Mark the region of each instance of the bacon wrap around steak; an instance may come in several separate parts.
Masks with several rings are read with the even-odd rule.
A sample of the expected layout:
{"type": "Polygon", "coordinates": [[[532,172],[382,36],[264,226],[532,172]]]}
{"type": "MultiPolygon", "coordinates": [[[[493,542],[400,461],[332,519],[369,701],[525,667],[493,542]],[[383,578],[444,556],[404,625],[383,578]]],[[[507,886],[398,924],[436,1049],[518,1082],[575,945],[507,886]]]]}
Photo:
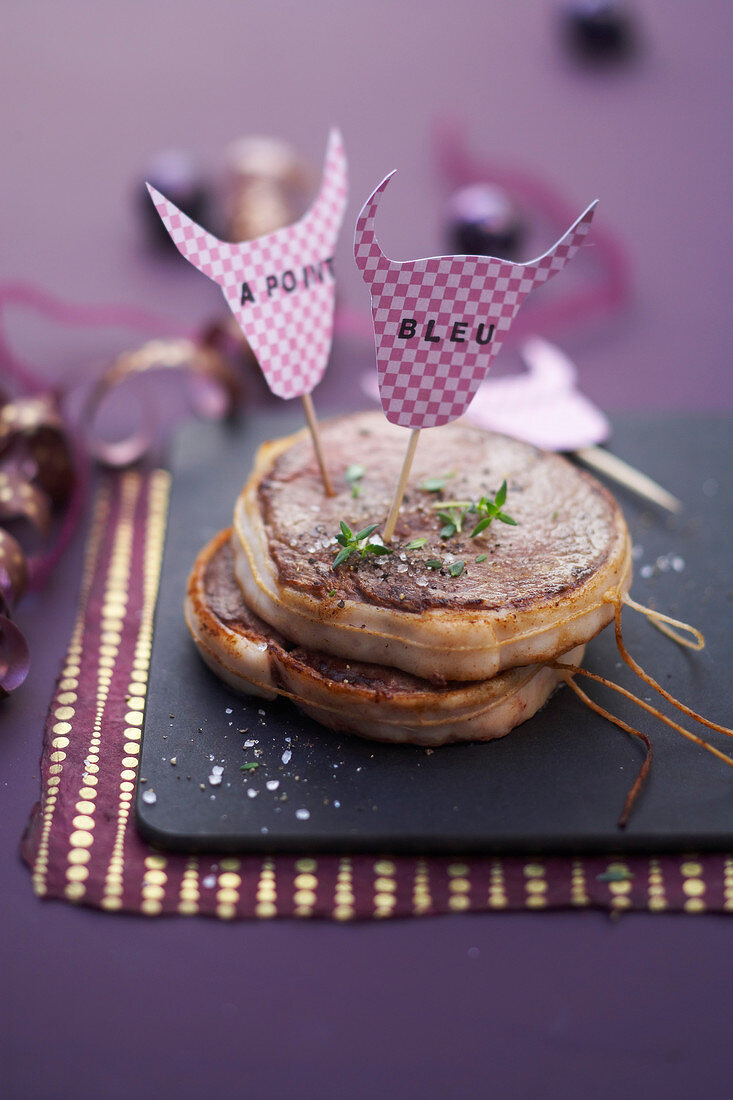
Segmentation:
{"type": "Polygon", "coordinates": [[[260,447],[252,475],[235,505],[233,544],[235,572],[248,607],[294,642],[346,659],[357,659],[404,670],[437,683],[488,679],[504,669],[549,660],[592,638],[613,618],[613,608],[603,597],[611,591],[626,592],[631,582],[631,545],[625,522],[616,501],[594,478],[561,457],[461,422],[422,432],[389,556],[353,557],[334,570],[340,520],[356,531],[385,519],[404,456],[408,432],[387,422],[381,413],[369,411],[321,424],[322,441],[336,496],[325,498],[311,440],[305,431],[260,447]],[[435,504],[442,500],[492,498],[506,478],[509,490],[504,510],[516,520],[515,528],[495,521],[479,537],[468,538],[478,517],[467,515],[462,533],[442,540],[435,504]],[[365,467],[356,497],[344,474],[354,463],[365,467]],[[440,494],[419,489],[424,480],[452,474],[440,494]],[[448,566],[457,559],[466,563],[460,577],[451,576],[448,566]],[[407,551],[408,542],[427,537],[424,548],[407,551]],[[425,566],[430,558],[444,561],[442,572],[425,566]]]}
{"type": "MultiPolygon", "coordinates": [[[[189,579],[185,610],[188,625],[202,658],[219,677],[239,691],[271,698],[282,692],[322,725],[378,740],[432,746],[463,740],[491,740],[502,736],[534,714],[542,706],[558,684],[561,675],[543,665],[513,669],[485,682],[436,685],[399,670],[339,658],[291,644],[245,606],[234,576],[230,531],[222,531],[201,551],[189,579]]],[[[573,664],[581,661],[584,647],[578,647],[566,656],[573,664]]]]}

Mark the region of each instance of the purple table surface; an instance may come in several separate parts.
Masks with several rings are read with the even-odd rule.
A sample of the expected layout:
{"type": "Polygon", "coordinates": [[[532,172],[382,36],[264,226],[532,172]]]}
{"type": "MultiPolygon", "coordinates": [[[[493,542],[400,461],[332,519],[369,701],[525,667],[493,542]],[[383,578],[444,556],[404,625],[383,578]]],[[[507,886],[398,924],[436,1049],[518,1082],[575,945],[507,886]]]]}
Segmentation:
{"type": "MultiPolygon", "coordinates": [[[[437,251],[441,187],[432,160],[431,129],[438,119],[458,121],[476,153],[542,172],[579,207],[599,194],[603,224],[624,240],[633,264],[633,306],[616,324],[563,340],[581,366],[583,389],[606,408],[731,408],[728,323],[730,133],[723,108],[730,96],[732,6],[724,2],[632,3],[644,44],[635,65],[597,73],[572,66],[557,40],[557,4],[543,0],[507,5],[461,0],[453,4],[239,5],[222,0],[109,6],[70,0],[65,4],[5,5],[0,46],[3,151],[0,279],[33,281],[72,301],[141,304],[189,324],[219,308],[219,292],[180,260],[154,260],[143,249],[129,197],[149,155],[168,145],[188,147],[214,172],[226,142],[243,133],[277,133],[319,162],[330,123],[343,127],[353,183],[347,227],[372,186],[394,165],[401,169],[380,214],[382,243],[390,255],[408,257],[437,251]]],[[[9,1099],[240,1095],[259,1097],[475,1096],[718,1097],[730,1092],[729,927],[721,917],[625,916],[616,924],[597,914],[488,915],[348,926],[297,922],[240,924],[122,917],[36,901],[16,847],[37,791],[41,728],[73,616],[82,537],[45,590],[19,607],[35,660],[26,686],[2,708],[0,855],[2,890],[0,1092],[9,1099]]],[[[26,321],[12,327],[20,347],[53,379],[79,361],[124,347],[123,333],[87,333],[26,321]]],[[[348,229],[336,257],[344,302],[366,312],[366,293],[351,262],[348,229]]]]}

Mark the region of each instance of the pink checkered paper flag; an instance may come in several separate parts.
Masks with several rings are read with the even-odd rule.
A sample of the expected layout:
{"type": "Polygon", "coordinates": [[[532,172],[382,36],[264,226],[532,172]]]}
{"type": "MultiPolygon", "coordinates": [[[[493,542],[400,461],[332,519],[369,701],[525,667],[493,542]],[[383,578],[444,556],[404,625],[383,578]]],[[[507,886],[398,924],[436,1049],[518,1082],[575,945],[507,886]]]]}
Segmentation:
{"type": "Polygon", "coordinates": [[[570,229],[547,253],[523,265],[487,256],[444,256],[401,262],[387,259],[376,240],[374,225],[378,202],[393,173],[385,178],[364,205],[356,224],[354,251],[356,262],[371,293],[379,391],[383,409],[390,422],[415,430],[447,424],[465,413],[498,351],[524,298],[532,289],[556,275],[576,253],[588,232],[597,202],[592,203],[570,229]]]}
{"type": "Polygon", "coordinates": [[[340,132],[330,131],[321,189],[311,208],[297,223],[251,241],[228,244],[205,231],[150,185],[148,189],[162,219],[181,254],[218,284],[260,364],[272,393],[282,398],[307,397],[324,375],[332,342],[335,293],[333,255],[347,200],[347,166],[340,132]]]}

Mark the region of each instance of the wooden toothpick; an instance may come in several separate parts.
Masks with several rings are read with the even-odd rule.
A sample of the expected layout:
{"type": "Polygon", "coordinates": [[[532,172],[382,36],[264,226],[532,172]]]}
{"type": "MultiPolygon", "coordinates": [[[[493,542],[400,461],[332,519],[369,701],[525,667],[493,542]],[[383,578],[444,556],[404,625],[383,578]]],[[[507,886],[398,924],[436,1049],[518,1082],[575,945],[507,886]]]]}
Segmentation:
{"type": "Polygon", "coordinates": [[[649,477],[605,449],[595,446],[577,449],[574,454],[583,462],[644,498],[664,508],[674,514],[678,514],[683,508],[682,502],[649,477]]]}
{"type": "Polygon", "coordinates": [[[412,429],[411,434],[399,479],[389,514],[387,519],[382,537],[385,543],[389,543],[393,537],[399,511],[401,505],[420,434],[420,429],[412,429]]]}
{"type": "Polygon", "coordinates": [[[333,497],[335,493],[327,470],[318,428],[318,423],[310,394],[302,394],[302,400],[308,425],[310,430],[317,459],[321,474],[326,496],[333,497]]]}

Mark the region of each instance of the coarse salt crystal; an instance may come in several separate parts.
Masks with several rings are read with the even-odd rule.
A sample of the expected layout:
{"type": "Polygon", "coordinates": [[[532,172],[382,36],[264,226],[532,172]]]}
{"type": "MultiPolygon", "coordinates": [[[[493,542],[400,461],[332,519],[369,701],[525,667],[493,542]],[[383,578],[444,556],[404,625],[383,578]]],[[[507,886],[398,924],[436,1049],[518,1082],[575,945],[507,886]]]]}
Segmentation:
{"type": "Polygon", "coordinates": [[[222,775],[212,774],[208,776],[208,781],[210,785],[215,786],[220,785],[222,781],[222,775]]]}
{"type": "Polygon", "coordinates": [[[250,788],[247,791],[247,796],[250,798],[255,798],[258,794],[259,793],[256,789],[250,788]]]}
{"type": "Polygon", "coordinates": [[[281,758],[283,764],[287,764],[291,761],[292,753],[290,749],[286,749],[283,753],[281,758]]]}
{"type": "Polygon", "coordinates": [[[154,804],[157,800],[157,796],[152,789],[146,789],[142,794],[142,799],[145,803],[150,804],[154,804]]]}
{"type": "Polygon", "coordinates": [[[279,780],[270,780],[266,782],[266,788],[270,791],[276,790],[279,786],[279,780]]]}
{"type": "Polygon", "coordinates": [[[307,820],[310,816],[310,812],[306,809],[303,808],[296,810],[296,817],[300,820],[307,820]]]}

